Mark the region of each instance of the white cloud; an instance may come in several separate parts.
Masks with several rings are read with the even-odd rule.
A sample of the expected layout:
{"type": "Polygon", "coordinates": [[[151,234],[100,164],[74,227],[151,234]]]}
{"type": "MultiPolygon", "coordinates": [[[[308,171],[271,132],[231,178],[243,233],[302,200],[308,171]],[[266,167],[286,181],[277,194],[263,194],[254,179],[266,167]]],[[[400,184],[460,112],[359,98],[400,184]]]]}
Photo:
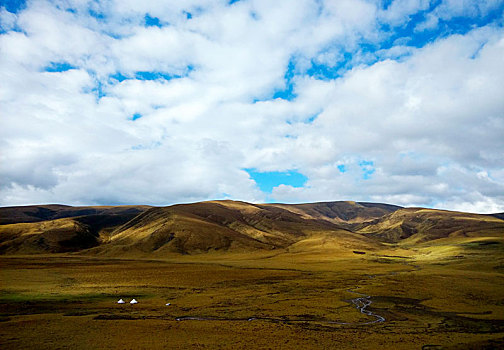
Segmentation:
{"type": "Polygon", "coordinates": [[[0,7],[0,28],[4,31],[8,31],[14,29],[16,23],[17,17],[15,14],[8,11],[3,7],[0,7]]]}
{"type": "Polygon", "coordinates": [[[491,11],[496,9],[500,6],[502,6],[502,0],[489,0],[471,1],[463,0],[465,1],[455,0],[443,0],[441,4],[435,9],[435,13],[442,19],[449,19],[460,16],[471,17],[485,16],[491,11]]]}
{"type": "Polygon", "coordinates": [[[410,16],[420,11],[428,9],[432,1],[430,0],[393,0],[386,10],[381,11],[381,16],[383,20],[395,26],[403,24],[408,21],[409,17],[410,16]]]}
{"type": "Polygon", "coordinates": [[[427,15],[426,19],[422,22],[416,25],[415,30],[420,32],[422,31],[435,29],[438,25],[439,21],[439,18],[435,15],[431,13],[427,15]]]}
{"type": "MultiPolygon", "coordinates": [[[[176,2],[140,1],[102,2],[96,1],[29,1],[27,9],[14,15],[4,10],[0,13],[4,33],[0,35],[0,116],[2,120],[0,166],[2,205],[54,202],[76,204],[132,203],[163,204],[218,198],[264,201],[266,196],[242,168],[255,168],[261,171],[283,171],[295,168],[309,178],[303,188],[281,185],[273,189],[272,197],[279,201],[350,200],[372,200],[404,205],[437,206],[485,211],[500,210],[504,202],[503,180],[504,88],[504,33],[500,27],[490,25],[461,34],[438,39],[421,48],[408,47],[405,40],[375,52],[362,48],[360,44],[377,45],[391,35],[378,29],[385,21],[395,27],[431,5],[428,1],[395,1],[384,11],[371,1],[278,1],[241,1],[229,6],[224,2],[176,2]],[[313,62],[333,67],[346,63],[349,54],[353,69],[340,68],[341,76],[322,80],[306,75],[313,62]],[[290,62],[294,64],[293,100],[273,99],[274,92],[286,88],[285,74],[290,62]],[[142,71],[164,73],[174,79],[139,80],[136,74],[142,71]],[[67,63],[71,69],[63,72],[44,72],[50,63],[67,63]],[[166,25],[144,27],[146,13],[166,25]],[[102,18],[90,17],[89,12],[101,13],[102,18]],[[128,79],[113,79],[118,72],[128,79]]],[[[496,6],[495,2],[477,6],[468,1],[475,10],[452,9],[455,3],[443,2],[426,18],[449,18],[442,11],[484,14],[496,6]]],[[[418,23],[417,30],[434,26],[418,23]]]]}

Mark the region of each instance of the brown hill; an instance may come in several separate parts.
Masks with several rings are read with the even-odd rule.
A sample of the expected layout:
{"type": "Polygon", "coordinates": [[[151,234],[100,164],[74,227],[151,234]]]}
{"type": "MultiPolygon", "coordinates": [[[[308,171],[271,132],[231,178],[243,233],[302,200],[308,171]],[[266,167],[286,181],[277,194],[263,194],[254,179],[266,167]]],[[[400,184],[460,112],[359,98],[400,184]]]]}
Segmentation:
{"type": "Polygon", "coordinates": [[[245,252],[280,249],[291,252],[316,254],[321,251],[337,254],[359,250],[373,251],[383,248],[385,243],[404,247],[441,238],[504,236],[504,221],[497,215],[482,215],[421,208],[403,208],[391,205],[374,203],[334,202],[295,204],[253,204],[235,201],[211,201],[165,207],[95,207],[41,206],[0,208],[2,222],[9,224],[0,225],[0,254],[15,254],[53,252],[73,252],[82,251],[86,254],[109,256],[146,256],[161,257],[166,254],[192,254],[221,251],[230,252],[245,252]]]}
{"type": "Polygon", "coordinates": [[[17,206],[0,208],[0,225],[19,223],[26,223],[60,219],[62,218],[77,217],[93,215],[124,215],[135,216],[151,207],[149,206],[92,206],[74,207],[65,205],[51,204],[49,205],[17,206]]]}
{"type": "Polygon", "coordinates": [[[503,220],[504,220],[504,213],[496,213],[494,214],[486,214],[503,220]]]}
{"type": "Polygon", "coordinates": [[[133,251],[140,253],[151,253],[176,252],[184,254],[223,250],[228,251],[250,251],[248,250],[286,248],[304,239],[317,235],[347,235],[359,241],[366,241],[369,245],[368,239],[344,230],[339,225],[289,210],[283,205],[258,205],[233,201],[214,201],[159,208],[152,208],[114,231],[108,244],[95,248],[92,252],[102,254],[114,254],[133,251]]]}
{"type": "Polygon", "coordinates": [[[504,236],[504,221],[498,217],[489,215],[483,215],[449,211],[419,208],[404,208],[398,210],[372,222],[363,224],[359,227],[357,227],[356,232],[369,235],[383,241],[392,243],[413,244],[443,238],[497,236],[504,236]]]}
{"type": "Polygon", "coordinates": [[[59,205],[45,205],[41,206],[33,206],[0,208],[0,224],[0,254],[12,254],[53,253],[77,251],[99,245],[102,237],[106,236],[117,227],[129,221],[149,207],[145,206],[90,207],[74,207],[59,205]]]}
{"type": "Polygon", "coordinates": [[[402,207],[393,205],[377,203],[356,202],[348,201],[339,201],[337,202],[324,202],[286,205],[284,204],[272,204],[272,206],[280,207],[299,214],[304,218],[325,220],[334,223],[340,223],[349,224],[360,223],[378,218],[402,208],[402,207]]]}
{"type": "Polygon", "coordinates": [[[62,219],[32,223],[21,223],[4,225],[0,226],[0,254],[22,254],[45,253],[56,253],[77,251],[98,245],[98,237],[91,232],[88,226],[76,220],[66,218],[62,219]]]}

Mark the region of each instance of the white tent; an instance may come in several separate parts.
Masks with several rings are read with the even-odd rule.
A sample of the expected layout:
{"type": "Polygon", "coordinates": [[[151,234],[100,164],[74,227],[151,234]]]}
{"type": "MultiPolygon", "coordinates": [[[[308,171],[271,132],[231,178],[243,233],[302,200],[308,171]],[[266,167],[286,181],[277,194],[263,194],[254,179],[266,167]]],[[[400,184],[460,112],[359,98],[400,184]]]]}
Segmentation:
{"type": "Polygon", "coordinates": [[[164,305],[169,306],[171,305],[171,303],[167,303],[164,305]]]}
{"type": "Polygon", "coordinates": [[[139,302],[135,299],[132,299],[130,302],[130,304],[136,304],[139,302]]]}
{"type": "Polygon", "coordinates": [[[120,300],[116,303],[120,304],[124,304],[126,302],[122,299],[118,299],[120,300]]]}

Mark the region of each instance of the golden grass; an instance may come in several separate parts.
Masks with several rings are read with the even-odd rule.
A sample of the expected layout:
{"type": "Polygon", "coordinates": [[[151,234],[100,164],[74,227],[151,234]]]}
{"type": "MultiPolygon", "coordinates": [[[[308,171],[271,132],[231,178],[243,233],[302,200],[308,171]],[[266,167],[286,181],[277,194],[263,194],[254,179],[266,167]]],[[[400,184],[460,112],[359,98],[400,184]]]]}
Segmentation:
{"type": "MultiPolygon", "coordinates": [[[[65,348],[160,349],[200,348],[223,349],[428,349],[504,348],[504,221],[480,215],[421,209],[401,209],[370,224],[362,221],[388,208],[369,208],[350,203],[288,206],[282,205],[257,206],[241,202],[215,201],[152,209],[121,226],[107,226],[107,242],[91,249],[72,254],[16,255],[0,257],[0,342],[2,349],[32,348],[43,349],[65,348]],[[362,294],[371,296],[368,310],[387,319],[382,323],[366,324],[376,318],[360,312],[351,302],[362,294]],[[337,215],[350,215],[355,222],[344,227],[360,232],[347,231],[322,219],[340,220],[337,215]],[[118,298],[139,300],[137,305],[117,305],[118,298]],[[197,317],[203,320],[176,320],[181,317],[197,317]]],[[[80,223],[71,218],[37,223],[0,226],[3,239],[14,237],[11,253],[31,253],[37,249],[37,235],[43,238],[45,247],[71,237],[80,223]],[[31,239],[15,241],[25,235],[31,239]]]]}
{"type": "Polygon", "coordinates": [[[324,238],[318,236],[310,249],[230,253],[217,252],[183,256],[176,254],[162,256],[164,261],[106,259],[62,255],[0,258],[0,300],[1,314],[0,341],[4,348],[35,348],[44,349],[63,347],[80,349],[99,348],[153,348],[296,349],[327,348],[350,349],[415,349],[432,343],[446,348],[503,344],[504,330],[504,277],[502,273],[503,253],[492,241],[463,239],[421,246],[416,251],[385,246],[380,250],[369,250],[365,254],[345,253],[333,242],[325,242],[325,249],[316,248],[324,238]],[[325,321],[360,323],[374,319],[360,313],[348,301],[356,296],[352,291],[370,295],[373,303],[369,309],[385,317],[387,322],[367,325],[355,324],[346,325],[330,324],[325,321]],[[184,316],[206,317],[214,320],[200,321],[175,321],[184,316]],[[140,301],[137,305],[117,305],[118,298],[129,300],[134,297],[140,301]],[[265,318],[252,321],[245,321],[250,317],[265,318]],[[453,258],[455,253],[465,258],[453,258]]]}

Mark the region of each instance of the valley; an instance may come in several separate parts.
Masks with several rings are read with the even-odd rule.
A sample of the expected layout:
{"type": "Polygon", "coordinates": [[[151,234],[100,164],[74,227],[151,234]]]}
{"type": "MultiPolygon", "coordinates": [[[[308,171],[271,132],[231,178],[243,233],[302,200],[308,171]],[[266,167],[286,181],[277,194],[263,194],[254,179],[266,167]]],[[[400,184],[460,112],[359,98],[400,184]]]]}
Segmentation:
{"type": "Polygon", "coordinates": [[[58,217],[56,212],[39,218],[22,212],[39,213],[38,209],[23,207],[0,209],[3,224],[0,228],[0,341],[4,349],[105,348],[311,349],[316,348],[360,349],[491,349],[504,346],[504,222],[498,215],[482,215],[417,208],[407,208],[371,203],[337,202],[290,205],[266,204],[262,205],[228,201],[214,201],[160,208],[145,207],[116,209],[104,213],[75,211],[75,216],[58,217]],[[128,304],[134,297],[139,304],[128,304]],[[126,304],[116,304],[122,297],[126,304]]]}

